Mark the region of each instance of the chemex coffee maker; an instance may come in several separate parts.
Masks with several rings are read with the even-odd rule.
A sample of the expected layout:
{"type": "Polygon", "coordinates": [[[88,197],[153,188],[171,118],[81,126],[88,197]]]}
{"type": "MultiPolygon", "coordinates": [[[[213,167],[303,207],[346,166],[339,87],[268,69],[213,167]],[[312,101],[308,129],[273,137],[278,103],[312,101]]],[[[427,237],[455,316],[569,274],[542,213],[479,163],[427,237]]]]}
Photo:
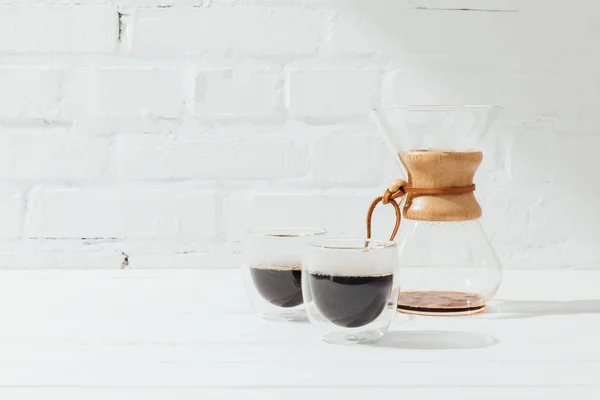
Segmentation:
{"type": "Polygon", "coordinates": [[[402,236],[399,241],[400,279],[401,283],[397,307],[400,312],[425,315],[464,315],[482,312],[499,287],[502,273],[500,264],[479,221],[483,212],[475,196],[474,176],[484,156],[476,147],[480,139],[489,129],[499,110],[496,106],[400,106],[379,108],[372,112],[372,117],[405,172],[405,179],[396,179],[384,193],[373,201],[367,215],[367,236],[371,237],[371,217],[376,206],[380,204],[392,205],[396,211],[396,224],[391,237],[393,241],[402,220],[402,236]]]}

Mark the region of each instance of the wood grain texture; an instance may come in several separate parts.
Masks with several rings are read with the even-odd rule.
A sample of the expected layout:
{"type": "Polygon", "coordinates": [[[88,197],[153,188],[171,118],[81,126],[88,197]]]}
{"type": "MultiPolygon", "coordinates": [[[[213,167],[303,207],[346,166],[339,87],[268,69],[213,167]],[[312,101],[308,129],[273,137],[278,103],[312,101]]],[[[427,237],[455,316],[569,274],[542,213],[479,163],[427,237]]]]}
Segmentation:
{"type": "MultiPolygon", "coordinates": [[[[474,175],[483,158],[482,152],[478,151],[453,152],[441,151],[431,151],[411,150],[399,154],[400,161],[405,166],[410,186],[420,188],[433,188],[462,187],[472,185],[474,175]]],[[[414,220],[439,221],[463,221],[476,219],[482,216],[482,210],[473,193],[433,195],[429,194],[407,193],[403,208],[403,217],[414,220]]]]}

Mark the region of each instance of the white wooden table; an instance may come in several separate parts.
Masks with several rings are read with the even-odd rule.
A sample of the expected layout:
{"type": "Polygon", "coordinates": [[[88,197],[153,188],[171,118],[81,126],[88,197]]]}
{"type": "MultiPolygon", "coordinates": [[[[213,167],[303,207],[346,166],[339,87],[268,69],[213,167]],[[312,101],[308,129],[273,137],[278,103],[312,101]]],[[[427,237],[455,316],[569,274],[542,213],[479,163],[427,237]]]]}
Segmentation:
{"type": "Polygon", "coordinates": [[[124,270],[118,271],[0,271],[0,399],[248,399],[480,399],[600,399],[600,271],[566,271],[560,272],[506,271],[502,289],[486,314],[469,317],[406,317],[399,313],[389,333],[378,345],[349,347],[329,345],[318,340],[308,323],[283,324],[265,322],[256,317],[246,300],[239,271],[145,271],[124,270]]]}

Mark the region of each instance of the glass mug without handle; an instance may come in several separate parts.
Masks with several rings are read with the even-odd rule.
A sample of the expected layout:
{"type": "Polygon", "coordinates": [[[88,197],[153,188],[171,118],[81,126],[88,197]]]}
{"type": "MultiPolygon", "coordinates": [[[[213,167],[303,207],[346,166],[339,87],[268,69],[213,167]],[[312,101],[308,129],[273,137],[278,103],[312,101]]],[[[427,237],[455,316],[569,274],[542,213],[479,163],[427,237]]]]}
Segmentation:
{"type": "Polygon", "coordinates": [[[306,246],[317,238],[326,234],[325,229],[315,228],[267,228],[263,229],[255,229],[248,231],[244,243],[242,256],[243,260],[242,271],[245,285],[251,304],[263,319],[274,321],[299,321],[306,320],[306,313],[303,301],[301,283],[302,259],[306,246]]]}
{"type": "Polygon", "coordinates": [[[399,290],[399,264],[397,248],[395,242],[366,239],[326,239],[310,244],[306,250],[302,272],[302,285],[304,302],[309,320],[326,342],[337,344],[359,344],[377,341],[385,334],[396,313],[397,298],[399,290]]]}

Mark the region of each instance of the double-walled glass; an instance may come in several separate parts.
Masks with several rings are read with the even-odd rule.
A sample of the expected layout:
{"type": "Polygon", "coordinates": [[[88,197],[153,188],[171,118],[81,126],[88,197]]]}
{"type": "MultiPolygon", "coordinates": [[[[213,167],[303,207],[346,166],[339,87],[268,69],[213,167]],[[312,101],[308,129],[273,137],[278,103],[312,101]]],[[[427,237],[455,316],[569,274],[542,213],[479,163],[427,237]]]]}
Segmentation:
{"type": "Polygon", "coordinates": [[[304,259],[302,275],[303,296],[309,320],[319,332],[324,340],[331,343],[352,344],[373,342],[381,338],[387,330],[395,314],[399,288],[398,275],[398,251],[394,242],[390,242],[364,239],[326,239],[309,245],[304,259]]]}
{"type": "Polygon", "coordinates": [[[303,302],[301,283],[302,260],[306,246],[317,238],[326,234],[325,229],[315,228],[275,228],[271,229],[256,229],[248,231],[243,245],[243,265],[242,269],[246,288],[250,301],[256,310],[264,319],[276,321],[293,321],[306,319],[306,314],[303,302]]]}

